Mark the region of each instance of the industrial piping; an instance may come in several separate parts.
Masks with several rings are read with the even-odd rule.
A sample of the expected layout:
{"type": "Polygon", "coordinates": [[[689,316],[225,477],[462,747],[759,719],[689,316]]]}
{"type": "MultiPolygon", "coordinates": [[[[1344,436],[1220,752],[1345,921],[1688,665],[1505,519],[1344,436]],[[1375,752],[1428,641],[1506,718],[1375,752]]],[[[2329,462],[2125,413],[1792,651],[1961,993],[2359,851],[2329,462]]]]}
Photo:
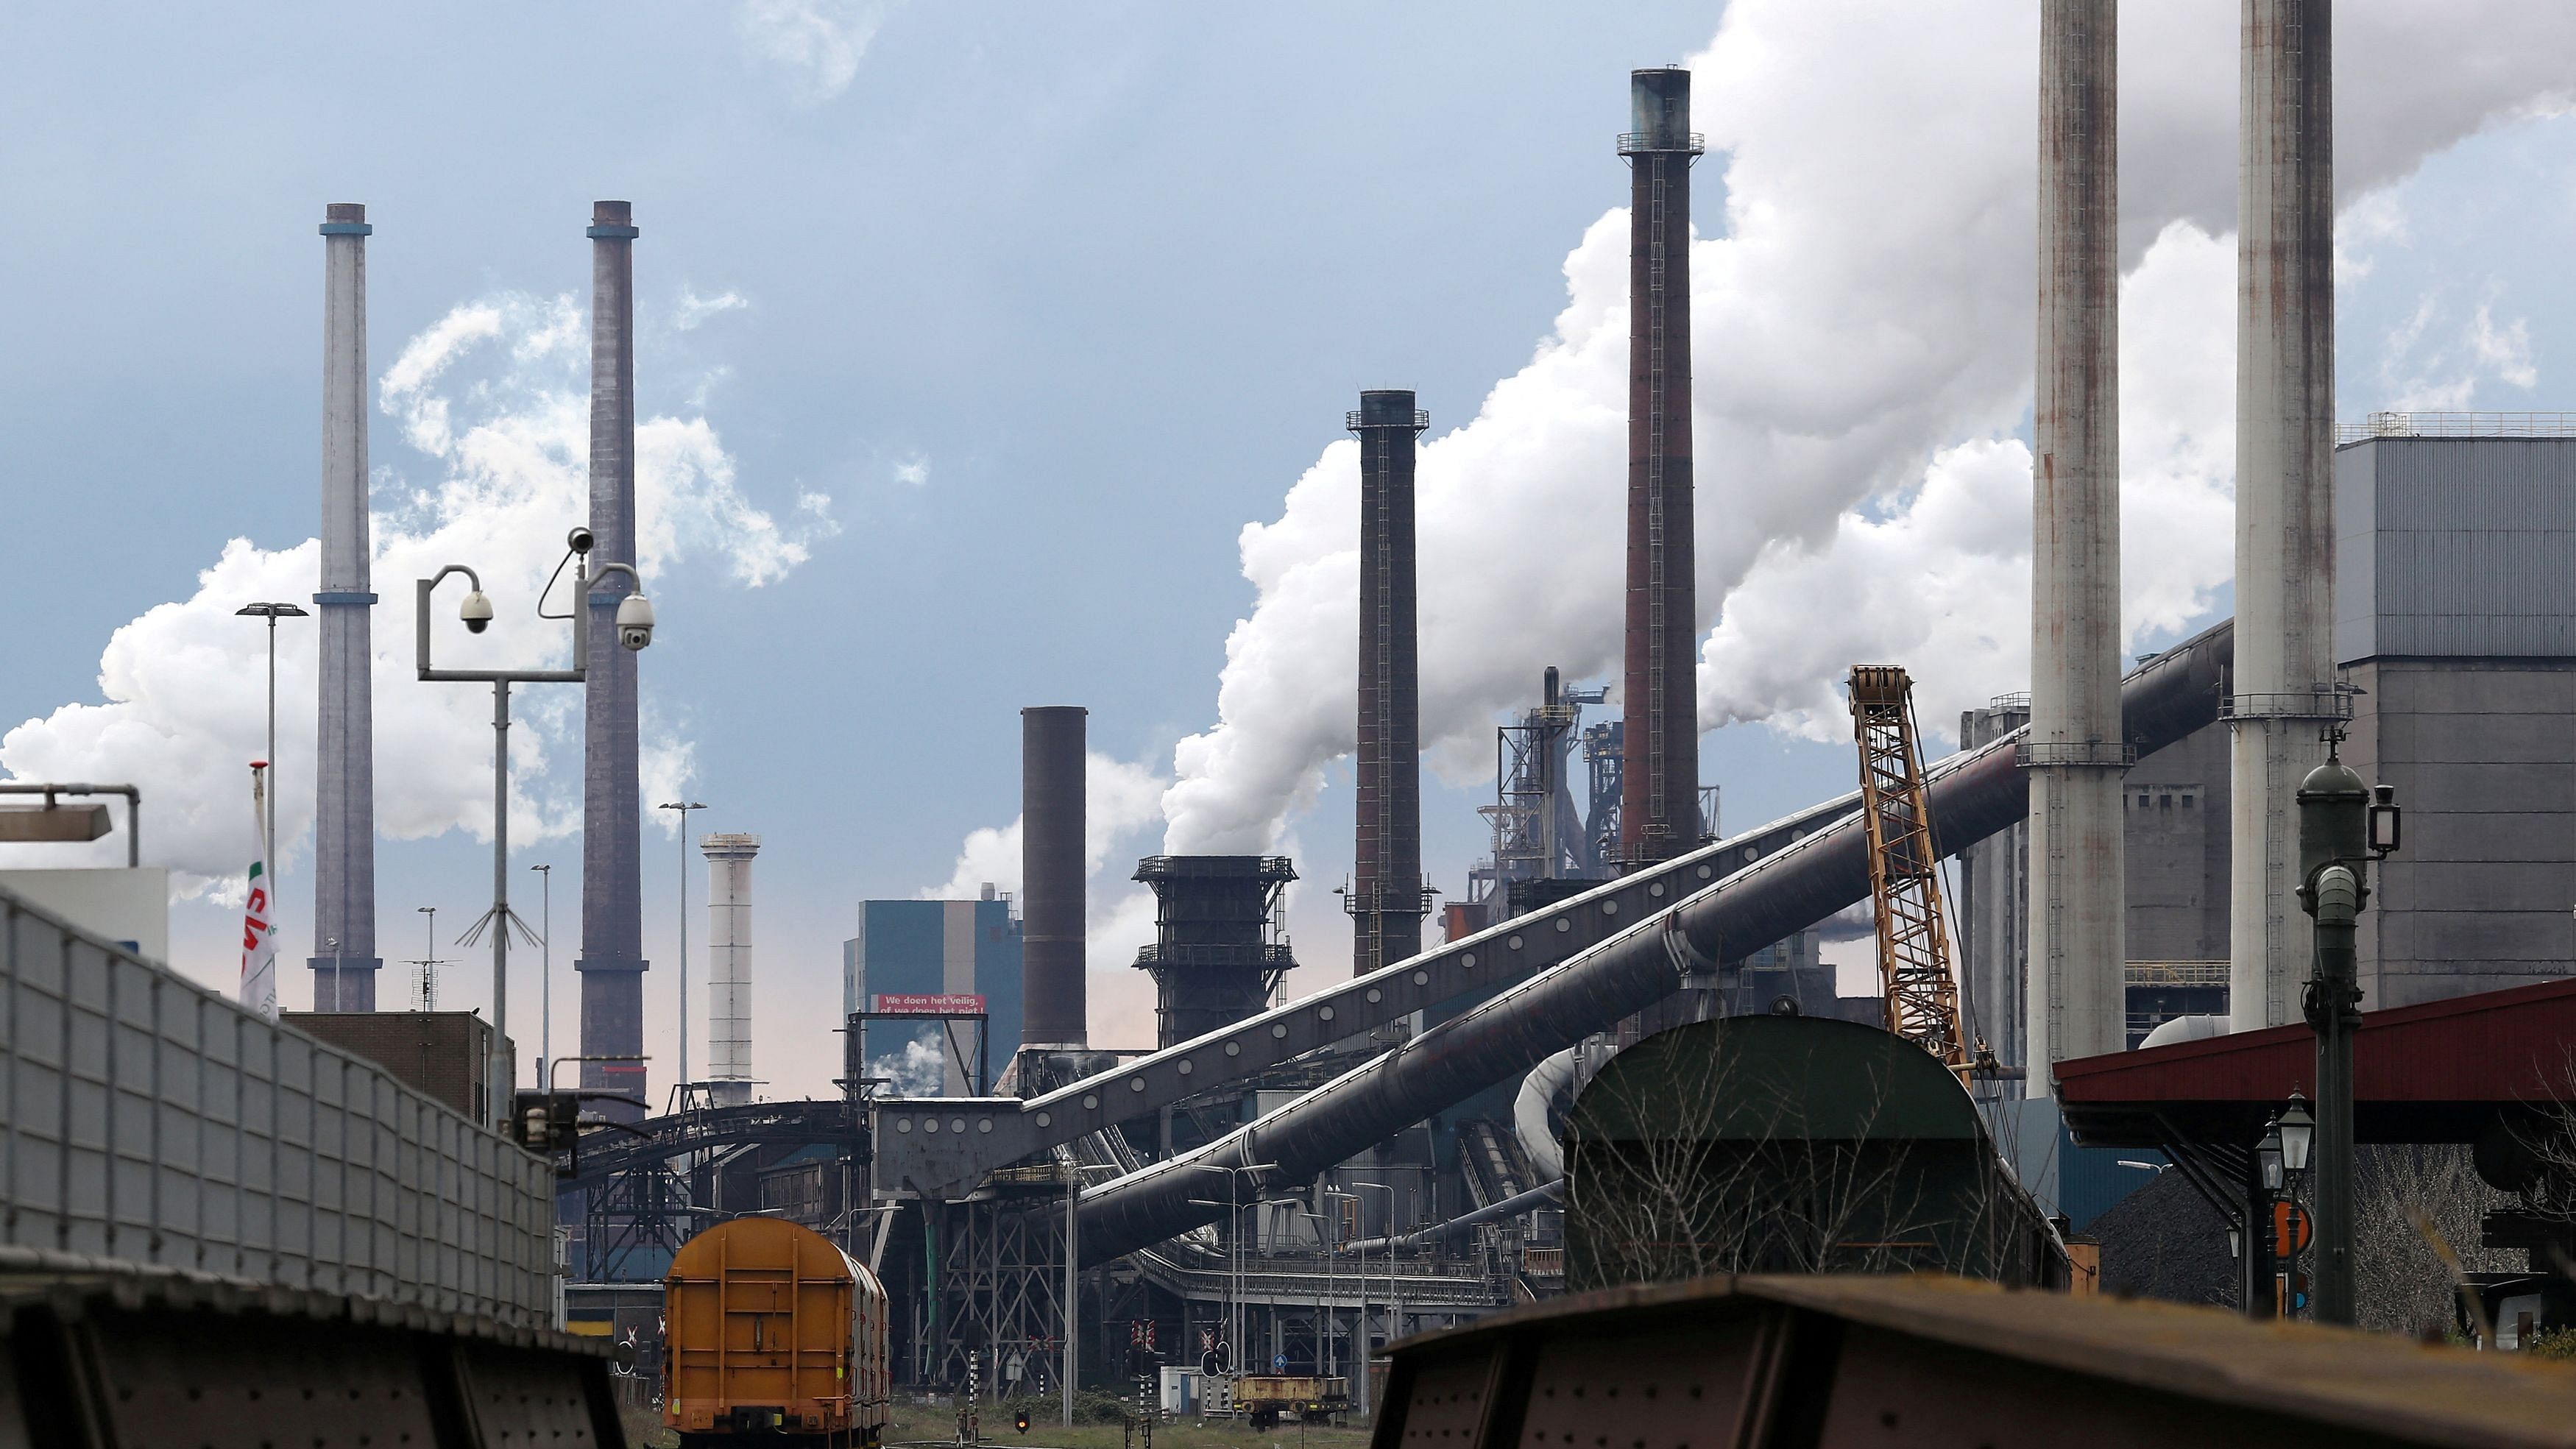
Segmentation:
{"type": "Polygon", "coordinates": [[[2116,0],[2046,0],[2041,8],[2037,341],[2034,426],[2031,715],[2023,758],[2029,768],[2030,962],[2024,1010],[2028,1095],[2048,1096],[2051,1063],[2121,1050],[2125,1027],[2125,816],[2121,791],[2132,758],[2120,720],[2121,596],[2117,309],[2116,0]]]}
{"type": "Polygon", "coordinates": [[[1058,1049],[1087,1045],[1085,872],[1087,708],[1068,706],[1023,708],[1022,899],[1023,1047],[1058,1049]]]}
{"type": "MultiPolygon", "coordinates": [[[[1105,1261],[1216,1219],[1191,1200],[1206,1197],[1204,1169],[1272,1165],[1258,1182],[1265,1188],[1305,1182],[1354,1154],[1671,994],[1682,973],[1768,945],[1864,897],[1869,888],[1862,822],[1848,817],[1491,999],[1220,1140],[1084,1193],[1079,1226],[1088,1259],[1105,1261]]],[[[2223,623],[2139,667],[2123,687],[2125,733],[2144,752],[2160,748],[2213,721],[2231,652],[2232,626],[2223,623]]],[[[2027,812],[2026,776],[2016,763],[2018,732],[1928,771],[1937,847],[1944,856],[2007,827],[2027,812]]]]}
{"type": "Polygon", "coordinates": [[[1459,1236],[1477,1225],[1555,1206],[1562,1197],[1566,1180],[1561,1176],[1552,1181],[1431,1226],[1401,1235],[1355,1240],[1342,1245],[1344,1250],[1356,1253],[1410,1249],[1459,1236]]]}
{"type": "Polygon", "coordinates": [[[2334,348],[2331,37],[2329,0],[2244,0],[2240,135],[2235,588],[2243,641],[2231,704],[2231,1017],[2240,1032],[2297,1019],[2297,985],[2311,973],[2312,941],[2294,900],[2299,854],[2292,798],[2299,782],[2326,757],[2322,729],[2349,710],[2333,684],[2334,554],[2333,492],[2334,348]]]}
{"type": "Polygon", "coordinates": [[[1690,302],[1690,170],[1703,144],[1689,129],[1690,71],[1672,67],[1632,72],[1632,129],[1619,138],[1619,153],[1632,164],[1631,311],[1622,777],[1619,855],[1624,863],[1663,861],[1700,842],[1695,672],[1698,638],[1695,589],[1690,302]]]}
{"type": "MultiPolygon", "coordinates": [[[[602,1101],[600,1111],[615,1120],[639,1120],[648,1111],[649,1089],[643,1062],[641,922],[640,781],[636,654],[619,645],[614,611],[635,585],[623,576],[614,576],[591,588],[585,709],[582,949],[575,968],[581,982],[581,1087],[620,1093],[630,1101],[602,1101]]],[[[631,206],[625,201],[599,201],[586,234],[593,242],[592,368],[590,419],[590,520],[596,556],[620,561],[637,558],[634,468],[634,370],[631,206]]]]}
{"type": "Polygon", "coordinates": [[[378,968],[374,860],[371,646],[371,550],[369,540],[365,238],[372,233],[361,204],[332,203],[320,228],[326,255],[324,330],[320,572],[317,592],[319,665],[316,778],[314,926],[311,941],[316,1011],[374,1011],[378,968]]]}
{"type": "Polygon", "coordinates": [[[1417,434],[1429,423],[1411,390],[1368,390],[1345,422],[1361,445],[1360,587],[1354,868],[1344,904],[1354,923],[1354,976],[1361,976],[1421,953],[1425,905],[1422,876],[1419,777],[1420,742],[1416,603],[1415,462],[1417,434]]]}

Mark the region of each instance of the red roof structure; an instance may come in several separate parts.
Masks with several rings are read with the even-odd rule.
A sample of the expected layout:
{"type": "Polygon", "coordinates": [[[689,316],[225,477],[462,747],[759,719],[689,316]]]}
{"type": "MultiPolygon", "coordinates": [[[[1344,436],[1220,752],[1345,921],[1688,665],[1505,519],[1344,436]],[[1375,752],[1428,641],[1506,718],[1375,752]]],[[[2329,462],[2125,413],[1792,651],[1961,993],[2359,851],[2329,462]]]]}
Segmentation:
{"type": "MultiPolygon", "coordinates": [[[[2355,1128],[2357,1141],[2392,1143],[2470,1143],[2493,1121],[2576,1101],[2576,978],[2366,1012],[2355,1040],[2355,1128]]],[[[2302,1024],[2060,1062],[2055,1071],[2059,1102],[2077,1143],[2097,1147],[2161,1147],[2186,1142],[2249,1146],[2293,1089],[2315,1097],[2315,1038],[2302,1024]]]]}

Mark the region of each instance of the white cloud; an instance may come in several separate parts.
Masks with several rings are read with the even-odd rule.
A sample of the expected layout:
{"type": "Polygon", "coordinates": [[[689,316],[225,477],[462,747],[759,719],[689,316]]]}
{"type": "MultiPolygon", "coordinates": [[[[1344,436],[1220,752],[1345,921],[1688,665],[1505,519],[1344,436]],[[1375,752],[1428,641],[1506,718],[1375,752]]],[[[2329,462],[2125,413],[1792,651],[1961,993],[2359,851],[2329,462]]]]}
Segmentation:
{"type": "Polygon", "coordinates": [[[2461,320],[2442,289],[2422,295],[2413,311],[2389,333],[2382,345],[2379,369],[2381,387],[2392,410],[2403,412],[2467,410],[2477,405],[2481,384],[2498,383],[2529,391],[2539,382],[2526,318],[2498,322],[2492,293],[2461,320]]]}
{"type": "Polygon", "coordinates": [[[927,484],[931,475],[930,459],[926,455],[915,452],[897,461],[891,468],[891,476],[896,483],[909,487],[920,488],[927,484]]]}
{"type": "Polygon", "coordinates": [[[747,300],[734,291],[728,290],[711,297],[702,297],[684,286],[671,324],[676,331],[685,332],[694,330],[713,317],[726,312],[748,308],[747,300]]]}
{"type": "Polygon", "coordinates": [[[798,99],[811,104],[840,94],[851,82],[890,7],[881,0],[744,0],[738,22],[747,54],[783,74],[798,99]]]}
{"type": "MultiPolygon", "coordinates": [[[[571,654],[567,626],[533,619],[535,599],[562,555],[565,530],[588,515],[587,322],[573,300],[508,294],[461,305],[408,341],[381,377],[380,410],[394,425],[378,432],[374,493],[372,646],[379,832],[390,839],[423,838],[459,828],[487,840],[492,826],[489,691],[414,677],[412,581],[454,561],[475,566],[499,613],[489,633],[474,637],[448,626],[461,586],[451,581],[437,599],[439,663],[453,667],[561,666],[571,654]]],[[[69,703],[0,735],[0,763],[14,778],[135,781],[145,794],[145,860],[170,866],[189,895],[230,878],[242,862],[247,761],[263,752],[265,633],[234,610],[253,599],[303,600],[315,590],[320,546],[311,540],[274,550],[233,538],[186,599],[156,606],[115,632],[101,654],[99,703],[69,703]]],[[[648,581],[701,556],[747,586],[766,582],[797,566],[828,517],[784,529],[739,492],[731,459],[704,417],[653,417],[638,424],[639,565],[648,581]]],[[[514,692],[512,836],[521,842],[572,834],[580,823],[578,690],[529,685],[514,692]]],[[[291,868],[310,824],[317,674],[313,623],[290,620],[278,632],[280,842],[291,868]]],[[[691,745],[656,726],[644,752],[652,789],[679,790],[690,771],[691,745]]],[[[100,864],[124,849],[113,837],[88,849],[100,864]]],[[[0,861],[38,863],[23,846],[0,851],[0,861]]],[[[648,702],[657,673],[648,653],[641,670],[648,702]]]]}

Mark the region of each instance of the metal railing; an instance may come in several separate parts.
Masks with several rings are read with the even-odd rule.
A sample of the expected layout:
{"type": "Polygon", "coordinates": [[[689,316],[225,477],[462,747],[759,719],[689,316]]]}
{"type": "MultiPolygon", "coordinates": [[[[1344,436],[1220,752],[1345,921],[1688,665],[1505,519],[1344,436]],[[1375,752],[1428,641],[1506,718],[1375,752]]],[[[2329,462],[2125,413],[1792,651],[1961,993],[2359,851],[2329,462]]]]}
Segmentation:
{"type": "Polygon", "coordinates": [[[2044,768],[2061,766],[2126,768],[2134,765],[2138,757],[2136,745],[2126,742],[2084,741],[2025,743],[2015,746],[2016,763],[2023,768],[2044,768]]]}
{"type": "Polygon", "coordinates": [[[2157,987],[2222,987],[2230,984],[2231,963],[2224,960],[2209,961],[2130,961],[2125,963],[2124,984],[2130,986],[2157,987]]]}
{"type": "Polygon", "coordinates": [[[1622,156],[1648,153],[1681,151],[1695,156],[1704,153],[1705,139],[1702,133],[1688,133],[1685,145],[1659,145],[1654,143],[1659,139],[1657,133],[1645,132],[1622,133],[1618,139],[1618,152],[1622,156]]]}
{"type": "Polygon", "coordinates": [[[2222,696],[2218,702],[2218,718],[2340,721],[2354,718],[2354,690],[2320,687],[2306,691],[2256,692],[2222,696]]]}
{"type": "Polygon", "coordinates": [[[2382,412],[2370,413],[2362,423],[2338,423],[2336,432],[2338,445],[2387,438],[2539,438],[2576,437],[2576,412],[2382,412]]]}
{"type": "Polygon", "coordinates": [[[356,1297],[532,1328],[552,1318],[553,1165],[398,1080],[382,1066],[315,1040],[0,891],[0,1249],[94,1267],[356,1297]]]}
{"type": "Polygon", "coordinates": [[[1363,411],[1354,410],[1346,413],[1346,430],[1357,430],[1363,427],[1408,427],[1417,431],[1428,428],[1430,421],[1430,415],[1427,410],[1415,410],[1408,421],[1402,417],[1371,420],[1366,420],[1363,411]]]}

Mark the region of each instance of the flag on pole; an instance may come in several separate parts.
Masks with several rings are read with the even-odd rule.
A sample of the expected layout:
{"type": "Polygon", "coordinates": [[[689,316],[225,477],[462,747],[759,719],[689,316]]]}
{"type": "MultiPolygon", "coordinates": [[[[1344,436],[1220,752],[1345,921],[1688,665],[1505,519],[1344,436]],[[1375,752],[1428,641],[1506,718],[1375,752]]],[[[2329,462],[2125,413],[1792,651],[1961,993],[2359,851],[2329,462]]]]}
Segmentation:
{"type": "Polygon", "coordinates": [[[273,929],[274,915],[266,853],[264,782],[263,765],[253,765],[254,851],[249,868],[239,1000],[272,1022],[278,1017],[273,929]]]}

